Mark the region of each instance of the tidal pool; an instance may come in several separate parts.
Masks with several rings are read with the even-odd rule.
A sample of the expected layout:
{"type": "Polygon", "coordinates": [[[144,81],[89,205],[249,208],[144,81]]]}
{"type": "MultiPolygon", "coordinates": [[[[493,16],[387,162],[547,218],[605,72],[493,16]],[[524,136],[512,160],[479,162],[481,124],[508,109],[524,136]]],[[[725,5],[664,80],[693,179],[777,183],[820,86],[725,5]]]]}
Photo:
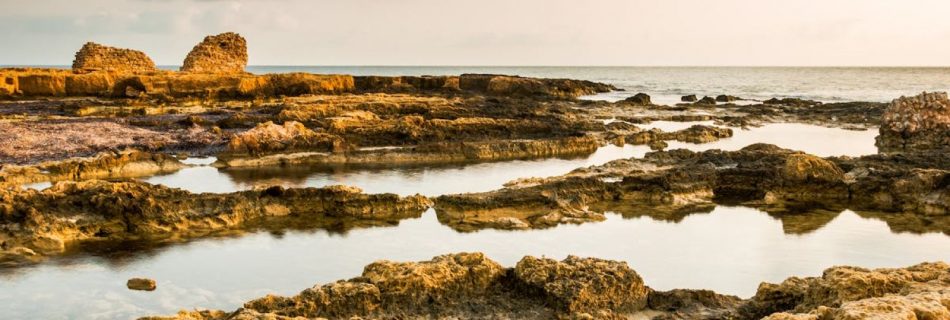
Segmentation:
{"type": "MultiPolygon", "coordinates": [[[[566,159],[556,158],[494,162],[463,165],[402,167],[366,169],[357,169],[344,166],[331,168],[302,166],[231,169],[221,170],[208,166],[214,159],[193,159],[190,163],[203,165],[184,169],[171,174],[148,177],[144,181],[197,192],[224,193],[264,186],[279,185],[287,187],[320,187],[339,184],[359,187],[368,193],[394,193],[402,195],[422,194],[429,196],[458,193],[491,191],[502,187],[505,183],[519,178],[534,177],[547,177],[565,174],[577,168],[603,164],[612,160],[635,157],[642,157],[651,150],[646,146],[617,146],[609,145],[600,148],[590,156],[566,159]]],[[[671,141],[668,149],[683,148],[698,151],[713,149],[737,150],[754,143],[768,143],[821,156],[858,156],[877,153],[873,142],[878,130],[856,131],[802,124],[771,124],[746,130],[735,128],[733,137],[706,144],[696,144],[671,141]]],[[[656,127],[668,131],[683,129],[695,124],[711,124],[711,122],[681,122],[657,121],[643,127],[656,127]]]]}
{"type": "Polygon", "coordinates": [[[646,216],[627,218],[609,212],[606,222],[559,226],[544,230],[510,231],[488,230],[462,234],[440,224],[431,210],[418,219],[403,220],[398,226],[355,229],[343,232],[316,231],[258,232],[239,237],[205,239],[159,248],[98,256],[89,254],[61,257],[37,266],[0,271],[0,315],[5,319],[116,319],[158,314],[172,314],[181,309],[210,308],[233,310],[244,302],[267,294],[293,295],[310,286],[358,276],[364,265],[380,259],[403,261],[427,260],[436,255],[478,250],[506,266],[512,266],[526,254],[562,259],[569,254],[627,261],[653,289],[702,288],[749,298],[761,281],[778,282],[790,276],[818,276],[823,269],[834,265],[857,265],[867,267],[900,267],[927,261],[950,261],[950,236],[936,233],[917,234],[892,232],[884,222],[849,211],[797,216],[784,222],[752,208],[720,206],[707,213],[691,214],[677,222],[658,221],[646,216]],[[158,288],[155,292],[129,291],[124,282],[131,277],[149,277],[157,280],[158,288]]]}

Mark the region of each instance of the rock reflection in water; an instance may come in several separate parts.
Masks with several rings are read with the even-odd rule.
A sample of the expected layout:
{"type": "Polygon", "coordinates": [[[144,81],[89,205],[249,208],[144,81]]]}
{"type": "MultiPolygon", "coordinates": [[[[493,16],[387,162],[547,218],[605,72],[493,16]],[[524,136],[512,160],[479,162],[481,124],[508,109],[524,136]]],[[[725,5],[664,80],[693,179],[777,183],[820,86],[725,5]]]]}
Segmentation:
{"type": "MultiPolygon", "coordinates": [[[[401,195],[422,194],[428,196],[473,192],[483,192],[501,188],[504,183],[520,178],[557,176],[577,168],[603,164],[612,160],[643,156],[650,151],[649,147],[626,145],[622,147],[607,144],[588,157],[539,159],[440,166],[356,168],[343,166],[335,167],[294,166],[233,169],[221,170],[208,166],[187,168],[171,174],[142,179],[147,182],[185,189],[192,192],[206,192],[223,193],[249,189],[262,186],[281,185],[287,187],[321,187],[329,185],[341,184],[360,187],[367,193],[395,193],[401,195]]],[[[821,156],[845,155],[857,156],[877,153],[874,144],[876,130],[856,131],[801,124],[770,124],[748,130],[734,129],[735,136],[710,143],[698,144],[671,141],[668,149],[683,148],[698,151],[713,149],[736,150],[754,143],[768,143],[821,156]]],[[[656,121],[661,126],[676,126],[676,123],[656,121]]],[[[691,125],[697,122],[682,122],[691,125]]]]}
{"type": "Polygon", "coordinates": [[[522,177],[561,175],[579,167],[598,165],[617,159],[642,156],[650,149],[645,146],[620,146],[609,145],[600,148],[591,156],[575,158],[557,158],[481,163],[462,165],[411,167],[387,167],[365,168],[300,166],[249,168],[221,170],[207,166],[187,168],[171,174],[145,178],[146,182],[184,189],[194,192],[209,192],[222,193],[249,189],[260,186],[281,185],[288,187],[319,187],[339,184],[360,187],[365,193],[395,193],[401,195],[422,194],[428,196],[457,193],[488,191],[501,188],[504,183],[522,177]]]}
{"type": "MultiPolygon", "coordinates": [[[[432,210],[417,219],[401,220],[396,227],[347,229],[340,232],[305,228],[274,233],[265,228],[241,237],[207,239],[115,257],[79,255],[62,259],[63,263],[46,263],[0,276],[0,308],[6,318],[128,318],[149,314],[172,314],[180,308],[235,309],[245,301],[270,293],[292,295],[312,285],[357,276],[366,264],[379,259],[403,261],[425,260],[447,252],[480,251],[509,267],[525,255],[544,256],[560,259],[570,254],[626,261],[655,289],[704,288],[747,297],[753,294],[760,281],[778,282],[789,276],[814,276],[830,265],[859,265],[869,267],[896,267],[924,261],[950,260],[950,237],[943,234],[896,233],[878,218],[891,219],[900,215],[845,212],[783,213],[777,219],[757,209],[721,206],[698,208],[694,211],[651,215],[647,209],[620,211],[626,218],[609,213],[605,222],[515,232],[494,230],[460,233],[438,223],[432,210]],[[148,294],[126,290],[125,279],[143,275],[157,280],[159,289],[148,294]]],[[[912,231],[914,224],[896,218],[900,231],[912,231]]],[[[938,231],[932,225],[920,232],[938,231]]]]}

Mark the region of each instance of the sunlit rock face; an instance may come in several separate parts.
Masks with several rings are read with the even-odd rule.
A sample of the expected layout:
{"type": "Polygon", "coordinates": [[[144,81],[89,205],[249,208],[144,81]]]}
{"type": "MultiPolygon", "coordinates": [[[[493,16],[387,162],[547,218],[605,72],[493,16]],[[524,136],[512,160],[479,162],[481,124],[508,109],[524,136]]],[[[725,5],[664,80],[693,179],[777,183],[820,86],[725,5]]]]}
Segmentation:
{"type": "Polygon", "coordinates": [[[902,97],[893,101],[886,110],[882,118],[882,123],[876,144],[882,152],[895,152],[921,150],[946,149],[950,146],[950,101],[946,92],[925,93],[912,97],[902,97]]]}
{"type": "Polygon", "coordinates": [[[237,33],[229,32],[211,36],[207,36],[202,42],[195,46],[185,59],[180,71],[198,73],[243,73],[248,61],[247,48],[247,41],[237,33]]]}
{"type": "Polygon", "coordinates": [[[73,70],[86,72],[93,71],[105,71],[126,72],[130,73],[156,71],[155,63],[144,53],[136,50],[117,48],[102,45],[92,42],[87,42],[76,54],[72,66],[73,70]]]}

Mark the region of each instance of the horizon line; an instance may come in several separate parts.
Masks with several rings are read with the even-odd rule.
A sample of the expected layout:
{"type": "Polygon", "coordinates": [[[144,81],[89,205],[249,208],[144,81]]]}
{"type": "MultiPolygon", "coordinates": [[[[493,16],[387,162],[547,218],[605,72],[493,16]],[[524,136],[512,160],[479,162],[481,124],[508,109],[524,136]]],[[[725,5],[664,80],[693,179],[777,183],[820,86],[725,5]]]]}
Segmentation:
{"type": "MultiPolygon", "coordinates": [[[[245,67],[385,67],[408,68],[418,67],[427,68],[950,68],[950,65],[446,65],[442,64],[436,65],[404,65],[394,64],[390,65],[380,64],[361,65],[355,64],[333,64],[323,65],[315,64],[311,65],[303,64],[249,64],[245,67]]],[[[71,64],[0,64],[0,67],[71,67],[71,64]]],[[[180,67],[180,64],[156,64],[156,67],[180,67]]]]}

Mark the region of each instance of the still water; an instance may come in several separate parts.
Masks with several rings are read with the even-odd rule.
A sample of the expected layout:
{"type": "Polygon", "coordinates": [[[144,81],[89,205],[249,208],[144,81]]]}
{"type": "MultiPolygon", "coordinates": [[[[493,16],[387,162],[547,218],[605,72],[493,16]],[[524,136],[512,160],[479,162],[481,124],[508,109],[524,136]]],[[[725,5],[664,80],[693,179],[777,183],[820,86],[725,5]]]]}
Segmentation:
{"type": "Polygon", "coordinates": [[[562,226],[544,230],[514,231],[487,230],[462,234],[438,223],[431,209],[420,218],[402,221],[397,227],[355,229],[341,234],[324,231],[291,231],[279,235],[263,232],[232,238],[200,240],[115,258],[86,256],[60,259],[54,262],[0,274],[0,311],[6,319],[120,319],[152,314],[170,314],[182,309],[203,308],[236,309],[245,301],[271,293],[290,296],[313,285],[358,276],[364,265],[379,259],[416,261],[451,252],[480,251],[506,266],[512,266],[526,254],[561,259],[570,254],[626,261],[641,275],[649,286],[661,290],[677,288],[704,288],[745,297],[752,295],[760,281],[778,282],[791,275],[816,276],[826,267],[843,264],[870,267],[896,267],[937,260],[950,261],[950,237],[942,234],[893,233],[883,221],[863,218],[851,211],[817,215],[814,219],[831,222],[806,234],[789,234],[783,230],[795,228],[752,208],[721,206],[708,213],[693,214],[676,223],[653,220],[648,217],[625,218],[611,213],[605,222],[562,226]],[[126,290],[126,279],[141,276],[157,279],[158,289],[152,293],[126,290]]]}
{"type": "MultiPolygon", "coordinates": [[[[340,184],[361,187],[366,193],[394,193],[402,195],[422,194],[429,196],[458,193],[491,191],[502,187],[504,183],[520,178],[556,176],[567,173],[577,168],[603,164],[612,160],[635,157],[642,157],[651,150],[646,146],[617,146],[609,145],[600,148],[590,156],[571,159],[548,159],[484,163],[450,166],[408,167],[380,169],[324,168],[316,167],[232,169],[222,170],[208,166],[198,166],[184,169],[171,174],[144,178],[146,182],[180,188],[194,192],[208,192],[225,193],[265,186],[280,185],[287,187],[320,187],[340,184]]],[[[745,130],[733,127],[734,137],[706,144],[696,144],[671,141],[669,149],[683,148],[699,151],[712,149],[737,150],[754,143],[769,143],[822,156],[857,156],[877,153],[873,143],[878,130],[857,131],[800,124],[770,124],[762,127],[745,130]]],[[[696,124],[711,124],[711,122],[677,122],[657,121],[643,127],[675,131],[696,124]]],[[[204,160],[206,164],[213,160],[204,160]]]]}
{"type": "MultiPolygon", "coordinates": [[[[336,230],[313,229],[278,232],[257,231],[241,236],[202,239],[178,244],[116,251],[75,253],[31,267],[0,269],[0,319],[127,319],[146,315],[171,314],[181,309],[207,308],[233,310],[245,301],[271,293],[291,296],[310,286],[357,276],[365,265],[379,259],[416,261],[451,252],[480,251],[509,267],[526,255],[563,258],[570,254],[626,261],[655,289],[702,288],[747,297],[752,295],[760,281],[778,282],[789,276],[815,276],[828,266],[845,264],[869,267],[896,267],[937,260],[950,261],[950,236],[937,233],[893,233],[885,222],[852,211],[807,213],[782,221],[754,208],[719,206],[706,213],[693,214],[676,221],[651,219],[649,211],[608,213],[606,222],[559,226],[542,230],[514,231],[485,230],[463,234],[439,223],[431,209],[416,219],[403,220],[395,226],[336,230]],[[157,279],[158,289],[153,292],[129,291],[124,282],[133,276],[157,279]]],[[[423,194],[430,195],[493,190],[516,178],[565,174],[574,168],[601,164],[618,158],[641,157],[650,150],[644,146],[606,146],[587,157],[487,163],[453,166],[375,169],[332,168],[219,170],[210,166],[214,158],[186,160],[194,166],[169,175],[149,177],[143,180],[198,192],[228,192],[262,185],[315,186],[342,184],[358,186],[371,193],[423,194]]],[[[734,129],[735,137],[708,144],[670,143],[671,148],[735,150],[760,141],[824,156],[873,154],[876,130],[854,131],[799,124],[772,124],[747,130],[734,129]]],[[[651,126],[670,131],[696,123],[654,122],[651,126]]]]}

